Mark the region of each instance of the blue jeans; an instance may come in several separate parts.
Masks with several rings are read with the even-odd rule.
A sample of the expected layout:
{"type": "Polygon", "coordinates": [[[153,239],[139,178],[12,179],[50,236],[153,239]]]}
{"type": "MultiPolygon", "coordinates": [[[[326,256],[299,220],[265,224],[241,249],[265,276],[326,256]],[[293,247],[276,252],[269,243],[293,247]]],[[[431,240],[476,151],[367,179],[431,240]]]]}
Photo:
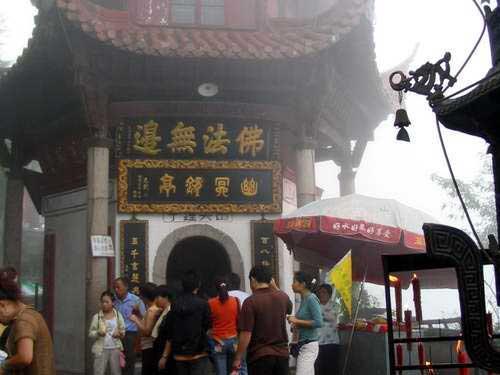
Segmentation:
{"type": "MultiPolygon", "coordinates": [[[[232,365],[236,351],[237,346],[237,342],[238,342],[236,338],[230,338],[232,339],[223,340],[221,345],[219,342],[209,338],[209,344],[212,358],[214,362],[216,370],[216,375],[225,375],[230,374],[232,365]]],[[[246,362],[242,361],[240,370],[238,375],[247,375],[247,369],[246,362]]]]}

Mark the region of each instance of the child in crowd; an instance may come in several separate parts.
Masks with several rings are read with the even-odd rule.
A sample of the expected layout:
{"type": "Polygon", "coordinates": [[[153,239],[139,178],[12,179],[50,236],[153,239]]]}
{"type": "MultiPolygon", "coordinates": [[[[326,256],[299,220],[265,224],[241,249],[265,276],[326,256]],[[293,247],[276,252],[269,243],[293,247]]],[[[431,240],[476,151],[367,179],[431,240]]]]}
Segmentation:
{"type": "Polygon", "coordinates": [[[121,375],[120,358],[120,354],[123,349],[121,340],[125,335],[125,325],[123,317],[118,311],[113,308],[113,301],[114,297],[111,292],[106,291],[101,294],[101,310],[93,316],[89,331],[89,337],[96,340],[91,348],[94,355],[94,375],[104,375],[109,364],[111,375],[121,375]]]}

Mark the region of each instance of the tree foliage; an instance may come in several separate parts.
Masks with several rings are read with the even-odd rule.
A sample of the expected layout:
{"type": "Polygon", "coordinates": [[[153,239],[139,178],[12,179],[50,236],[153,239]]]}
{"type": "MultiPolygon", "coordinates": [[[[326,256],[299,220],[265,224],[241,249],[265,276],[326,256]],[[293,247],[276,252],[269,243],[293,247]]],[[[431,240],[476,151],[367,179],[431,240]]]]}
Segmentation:
{"type": "Polygon", "coordinates": [[[365,317],[366,318],[370,316],[369,311],[376,308],[380,307],[380,303],[376,297],[370,295],[365,284],[362,291],[361,288],[362,282],[353,282],[352,289],[352,312],[353,316],[349,316],[348,310],[338,294],[337,293],[336,303],[340,305],[341,322],[351,322],[354,318],[355,310],[358,304],[358,296],[359,298],[359,312],[358,319],[365,317]]]}
{"type": "MultiPolygon", "coordinates": [[[[491,158],[485,155],[481,157],[482,165],[472,180],[468,181],[460,180],[456,180],[476,230],[483,244],[487,245],[488,241],[487,236],[491,234],[497,235],[497,230],[495,200],[493,176],[491,158]]],[[[451,178],[440,176],[434,173],[431,178],[446,194],[449,199],[442,203],[442,208],[451,220],[460,222],[463,230],[470,234],[471,232],[458,198],[451,178]]]]}

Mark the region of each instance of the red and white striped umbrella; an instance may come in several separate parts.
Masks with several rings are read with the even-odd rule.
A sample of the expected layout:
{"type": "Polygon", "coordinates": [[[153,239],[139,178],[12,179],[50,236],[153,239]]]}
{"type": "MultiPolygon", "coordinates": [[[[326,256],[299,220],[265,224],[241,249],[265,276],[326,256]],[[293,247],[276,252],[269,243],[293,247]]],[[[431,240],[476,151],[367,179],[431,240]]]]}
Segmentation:
{"type": "MultiPolygon", "coordinates": [[[[422,229],[424,223],[436,223],[437,221],[429,215],[419,210],[412,208],[392,199],[380,199],[354,194],[347,196],[316,201],[300,208],[275,222],[274,231],[295,253],[297,260],[308,262],[313,259],[326,267],[334,266],[351,248],[353,259],[353,280],[362,281],[366,269],[368,282],[383,284],[383,275],[381,254],[425,253],[425,242],[422,229]]],[[[449,272],[444,280],[433,277],[434,287],[450,287],[449,272]]]]}

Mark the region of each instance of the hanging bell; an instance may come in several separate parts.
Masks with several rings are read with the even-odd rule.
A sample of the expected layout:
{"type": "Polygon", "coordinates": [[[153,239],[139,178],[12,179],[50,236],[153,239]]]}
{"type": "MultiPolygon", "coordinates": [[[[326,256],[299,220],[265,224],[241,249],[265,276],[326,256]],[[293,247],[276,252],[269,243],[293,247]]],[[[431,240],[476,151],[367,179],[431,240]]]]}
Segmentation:
{"type": "Polygon", "coordinates": [[[409,135],[405,127],[401,127],[399,131],[398,132],[396,139],[399,141],[411,142],[410,141],[409,135]]]}
{"type": "Polygon", "coordinates": [[[396,127],[400,127],[400,128],[409,126],[411,123],[408,116],[407,112],[405,109],[401,108],[396,111],[395,118],[394,126],[396,127]]]}
{"type": "Polygon", "coordinates": [[[399,141],[403,141],[410,142],[409,134],[405,128],[406,127],[408,127],[411,123],[408,117],[407,111],[405,109],[401,108],[396,111],[395,118],[394,126],[400,128],[396,138],[399,141]]]}

